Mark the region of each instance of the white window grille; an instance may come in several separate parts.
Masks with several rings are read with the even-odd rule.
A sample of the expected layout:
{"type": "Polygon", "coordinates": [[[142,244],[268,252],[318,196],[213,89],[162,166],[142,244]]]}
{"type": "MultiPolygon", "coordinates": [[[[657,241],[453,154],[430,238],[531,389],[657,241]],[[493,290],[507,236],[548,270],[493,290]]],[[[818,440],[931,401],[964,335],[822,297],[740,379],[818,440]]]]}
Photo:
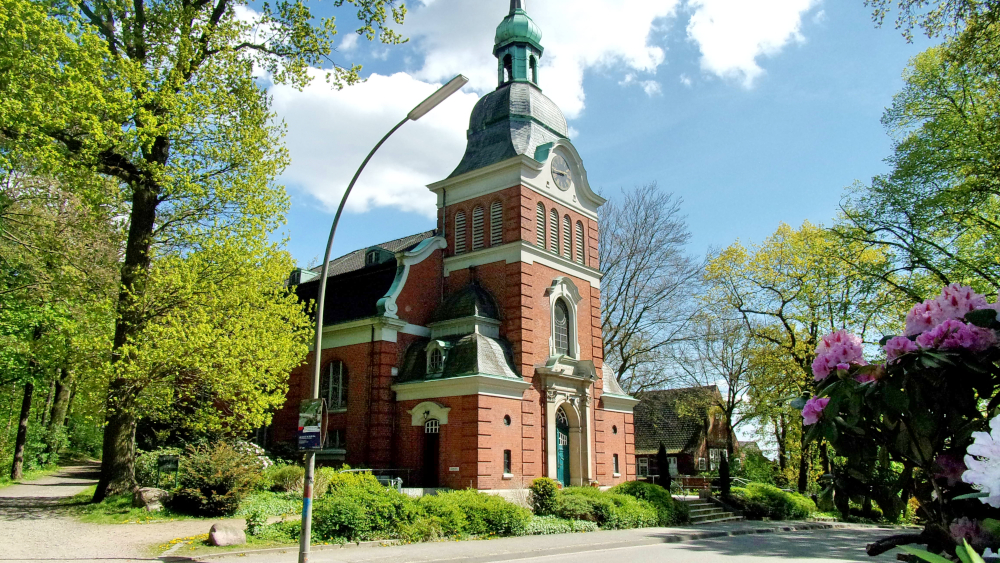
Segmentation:
{"type": "Polygon", "coordinates": [[[571,220],[567,214],[563,219],[563,231],[562,236],[563,248],[562,255],[568,259],[572,259],[571,248],[572,239],[571,234],[571,220]]]}
{"type": "Polygon", "coordinates": [[[553,313],[554,317],[554,338],[555,354],[569,355],[569,314],[568,309],[563,299],[557,299],[553,313]]]}
{"type": "Polygon", "coordinates": [[[648,469],[649,462],[648,458],[637,458],[637,477],[647,477],[649,474],[649,467],[648,469]]]}
{"type": "Polygon", "coordinates": [[[443,367],[443,356],[442,351],[438,348],[434,348],[431,352],[428,361],[428,372],[433,373],[441,372],[443,367]]]}
{"type": "Polygon", "coordinates": [[[698,470],[701,471],[705,471],[707,468],[706,458],[702,457],[698,459],[698,470]]]}
{"type": "Polygon", "coordinates": [[[465,253],[466,249],[466,219],[464,211],[459,210],[455,216],[455,232],[454,236],[455,244],[455,254],[465,253]]]}
{"type": "Polygon", "coordinates": [[[499,201],[494,201],[490,207],[490,246],[497,246],[503,243],[503,214],[502,203],[499,201]]]}
{"type": "Polygon", "coordinates": [[[327,365],[325,376],[322,378],[320,398],[326,399],[327,408],[332,409],[341,409],[347,406],[348,389],[347,385],[348,381],[346,368],[343,362],[339,360],[334,360],[327,365]]]}
{"type": "Polygon", "coordinates": [[[472,218],[472,250],[475,251],[484,248],[484,210],[482,206],[476,206],[473,211],[472,218]]]}
{"type": "Polygon", "coordinates": [[[324,445],[324,449],[346,449],[345,429],[342,429],[327,430],[326,441],[324,445]]]}
{"type": "Polygon", "coordinates": [[[558,212],[553,208],[550,213],[550,251],[555,254],[559,254],[559,219],[558,212]]]}
{"type": "Polygon", "coordinates": [[[439,434],[440,422],[436,419],[430,419],[425,422],[424,426],[425,434],[439,434]]]}
{"type": "Polygon", "coordinates": [[[546,245],[546,229],[545,208],[543,204],[539,203],[537,206],[536,221],[537,237],[536,241],[538,246],[544,249],[546,245]]]}
{"type": "Polygon", "coordinates": [[[577,221],[576,226],[576,262],[580,264],[585,264],[584,230],[582,222],[577,221]]]}

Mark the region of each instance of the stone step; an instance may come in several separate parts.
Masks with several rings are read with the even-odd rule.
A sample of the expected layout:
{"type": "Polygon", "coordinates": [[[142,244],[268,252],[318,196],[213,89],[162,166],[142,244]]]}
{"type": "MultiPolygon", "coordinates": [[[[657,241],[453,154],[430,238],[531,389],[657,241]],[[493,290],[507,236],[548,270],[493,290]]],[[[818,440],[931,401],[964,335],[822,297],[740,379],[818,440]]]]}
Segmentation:
{"type": "Polygon", "coordinates": [[[715,507],[709,508],[697,509],[689,510],[689,516],[693,517],[697,515],[713,514],[718,513],[724,512],[723,508],[715,507]]]}
{"type": "Polygon", "coordinates": [[[716,519],[700,521],[696,524],[707,524],[727,522],[741,521],[745,519],[741,516],[730,515],[726,517],[716,519]]]}

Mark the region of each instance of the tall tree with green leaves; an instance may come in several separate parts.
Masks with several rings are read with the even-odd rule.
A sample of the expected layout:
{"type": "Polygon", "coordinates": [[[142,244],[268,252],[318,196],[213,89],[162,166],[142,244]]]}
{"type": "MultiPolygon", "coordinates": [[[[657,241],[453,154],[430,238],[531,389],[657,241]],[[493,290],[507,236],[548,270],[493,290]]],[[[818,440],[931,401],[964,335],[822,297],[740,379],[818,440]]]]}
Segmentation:
{"type": "MultiPolygon", "coordinates": [[[[155,261],[161,257],[185,256],[208,241],[228,237],[247,243],[274,230],[282,222],[288,196],[273,180],[289,160],[280,140],[284,131],[270,110],[270,98],[255,76],[255,69],[266,73],[271,81],[301,87],[311,80],[310,68],[323,67],[334,88],[358,82],[360,67],[330,59],[336,28],[333,18],[316,21],[303,0],[253,6],[244,1],[90,0],[0,0],[0,67],[5,78],[0,85],[0,158],[32,159],[45,174],[68,171],[110,179],[125,192],[127,227],[121,265],[109,375],[101,477],[94,499],[133,488],[134,437],[138,396],[134,374],[144,330],[152,318],[169,318],[168,303],[150,304],[155,261]]],[[[403,40],[389,25],[402,22],[406,9],[394,0],[346,0],[357,8],[360,35],[392,44],[403,40]]]]}

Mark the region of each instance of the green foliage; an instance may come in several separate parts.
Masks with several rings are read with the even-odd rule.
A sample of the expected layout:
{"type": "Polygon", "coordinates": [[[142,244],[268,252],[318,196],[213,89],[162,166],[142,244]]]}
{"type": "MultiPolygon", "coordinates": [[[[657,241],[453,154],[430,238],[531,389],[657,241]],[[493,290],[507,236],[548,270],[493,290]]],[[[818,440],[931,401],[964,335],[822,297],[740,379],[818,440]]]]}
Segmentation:
{"type": "Polygon", "coordinates": [[[245,517],[245,531],[248,536],[258,536],[262,534],[263,529],[267,522],[267,514],[261,510],[258,509],[249,511],[248,512],[245,517]]]}
{"type": "Polygon", "coordinates": [[[281,492],[296,492],[301,493],[303,489],[303,482],[305,471],[303,467],[295,465],[276,465],[272,468],[269,468],[266,474],[268,480],[272,491],[281,492]]]}
{"type": "Polygon", "coordinates": [[[313,489],[314,497],[318,498],[328,492],[338,470],[332,467],[320,467],[315,470],[314,477],[314,484],[313,489]]]}
{"type": "Polygon", "coordinates": [[[365,508],[352,496],[329,495],[316,501],[313,508],[313,517],[312,532],[319,540],[339,540],[371,539],[388,532],[388,526],[373,528],[373,524],[378,525],[383,523],[369,518],[365,508]]]}
{"type": "Polygon", "coordinates": [[[444,494],[422,496],[416,503],[419,511],[435,521],[435,525],[439,528],[442,536],[462,536],[469,535],[469,529],[468,520],[459,498],[444,494]]]}
{"type": "Polygon", "coordinates": [[[195,447],[189,446],[180,466],[179,487],[173,501],[175,507],[193,514],[209,516],[228,515],[235,514],[243,500],[263,477],[263,468],[260,459],[255,455],[241,452],[225,441],[214,444],[195,447]]]}
{"type": "Polygon", "coordinates": [[[761,483],[752,483],[744,488],[736,487],[732,488],[732,501],[744,514],[746,518],[753,519],[769,518],[775,520],[798,520],[807,518],[818,510],[812,500],[802,495],[783,491],[774,486],[761,483]]]}
{"type": "Polygon", "coordinates": [[[652,503],[627,495],[601,491],[594,487],[567,487],[560,491],[557,504],[556,515],[564,519],[581,520],[597,523],[602,529],[623,529],[656,526],[659,520],[657,510],[652,503]]]}
{"type": "Polygon", "coordinates": [[[682,524],[688,521],[688,507],[683,503],[675,500],[666,489],[658,485],[636,481],[629,481],[612,487],[608,492],[630,496],[650,503],[656,508],[659,526],[672,526],[682,524]]]}
{"type": "Polygon", "coordinates": [[[174,474],[161,475],[159,485],[157,485],[157,460],[160,455],[176,455],[180,456],[185,452],[180,448],[161,448],[156,450],[145,452],[139,452],[136,457],[135,466],[135,474],[137,484],[142,487],[150,487],[159,486],[159,488],[170,489],[174,486],[174,474]]]}
{"type": "Polygon", "coordinates": [[[551,515],[546,516],[533,516],[529,521],[525,529],[525,535],[541,535],[596,531],[600,528],[593,522],[580,520],[573,520],[561,518],[551,515]]]}
{"type": "Polygon", "coordinates": [[[443,502],[451,502],[458,506],[465,518],[464,533],[474,536],[486,536],[490,535],[507,536],[515,536],[522,535],[531,515],[530,511],[507,501],[501,497],[469,489],[458,491],[440,493],[437,497],[444,497],[443,502]]]}
{"type": "Polygon", "coordinates": [[[775,480],[777,465],[758,450],[753,450],[749,451],[744,451],[742,455],[742,460],[734,474],[735,476],[751,482],[755,482],[776,485],[775,480]]]}
{"type": "Polygon", "coordinates": [[[314,528],[319,538],[328,539],[363,540],[387,538],[396,534],[396,524],[413,520],[413,500],[391,488],[383,487],[371,473],[353,472],[341,472],[331,475],[328,493],[314,503],[314,528]]]}
{"type": "Polygon", "coordinates": [[[535,515],[542,516],[553,514],[556,508],[556,500],[559,487],[555,480],[547,477],[542,477],[534,479],[529,486],[529,496],[528,501],[535,515]]]}
{"type": "Polygon", "coordinates": [[[239,508],[234,515],[238,517],[247,517],[254,513],[259,513],[269,516],[284,516],[301,513],[302,503],[301,493],[285,493],[265,491],[256,491],[249,494],[240,504],[239,508]]]}

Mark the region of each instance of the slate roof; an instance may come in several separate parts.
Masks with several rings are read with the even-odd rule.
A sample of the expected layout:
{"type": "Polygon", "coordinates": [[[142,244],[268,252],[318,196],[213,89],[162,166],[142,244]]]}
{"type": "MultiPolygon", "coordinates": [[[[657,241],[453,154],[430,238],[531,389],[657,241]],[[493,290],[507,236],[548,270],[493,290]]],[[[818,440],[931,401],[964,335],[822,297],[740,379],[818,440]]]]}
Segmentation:
{"type": "Polygon", "coordinates": [[[430,322],[437,322],[465,317],[476,316],[499,320],[498,308],[493,298],[487,291],[477,284],[470,284],[450,295],[434,312],[430,322]]]}
{"type": "Polygon", "coordinates": [[[518,155],[525,155],[534,158],[537,147],[568,137],[568,125],[560,109],[533,84],[515,82],[507,84],[484,96],[477,102],[471,114],[466,151],[461,162],[449,177],[453,177],[506,160],[518,155]]]}
{"type": "MultiPolygon", "coordinates": [[[[423,240],[435,235],[435,231],[431,230],[407,236],[356,250],[331,260],[329,270],[328,277],[331,277],[359,270],[365,267],[365,255],[367,250],[374,247],[378,247],[393,253],[414,247],[423,240]]],[[[322,265],[310,269],[318,275],[322,270],[322,265]]]]}
{"type": "Polygon", "coordinates": [[[510,344],[506,340],[490,338],[480,333],[473,333],[462,336],[455,336],[438,339],[452,345],[447,353],[442,373],[427,375],[426,347],[431,341],[425,338],[419,339],[409,346],[404,357],[403,365],[397,377],[397,382],[405,382],[429,379],[438,379],[481,374],[520,379],[512,367],[512,352],[510,344]]]}
{"type": "Polygon", "coordinates": [[[646,391],[636,397],[641,399],[634,409],[635,454],[654,454],[658,451],[661,441],[669,454],[688,453],[697,447],[706,431],[707,406],[703,406],[698,410],[697,404],[706,405],[712,394],[719,393],[716,386],[650,391],[646,391]],[[681,402],[694,406],[694,411],[703,409],[704,415],[688,414],[678,407],[681,402]]]}

